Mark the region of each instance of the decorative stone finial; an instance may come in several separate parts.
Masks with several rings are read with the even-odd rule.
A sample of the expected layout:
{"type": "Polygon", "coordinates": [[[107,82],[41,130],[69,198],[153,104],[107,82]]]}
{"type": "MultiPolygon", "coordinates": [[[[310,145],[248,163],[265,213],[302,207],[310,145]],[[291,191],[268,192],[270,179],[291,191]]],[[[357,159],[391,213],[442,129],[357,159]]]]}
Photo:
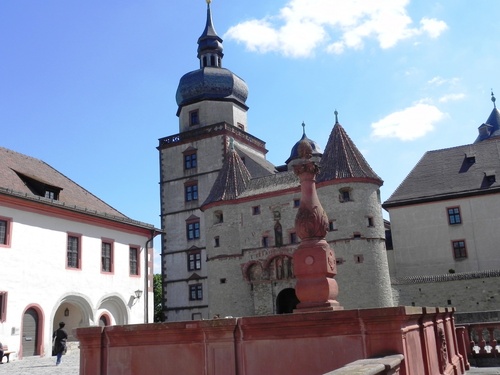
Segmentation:
{"type": "Polygon", "coordinates": [[[335,117],[335,124],[338,124],[338,111],[336,110],[334,111],[335,117]]]}
{"type": "Polygon", "coordinates": [[[294,273],[297,279],[296,286],[296,294],[300,302],[294,312],[325,311],[339,310],[343,308],[336,299],[338,295],[338,287],[335,279],[336,271],[336,264],[334,251],[325,240],[325,236],[328,230],[328,218],[319,200],[316,189],[315,177],[319,172],[319,165],[311,158],[312,150],[310,143],[302,139],[298,150],[300,158],[293,167],[295,174],[300,178],[301,192],[300,205],[295,220],[295,230],[301,241],[293,256],[294,273]]]}
{"type": "Polygon", "coordinates": [[[493,90],[491,90],[491,101],[493,102],[494,106],[495,109],[496,107],[496,99],[494,95],[493,90]]]}

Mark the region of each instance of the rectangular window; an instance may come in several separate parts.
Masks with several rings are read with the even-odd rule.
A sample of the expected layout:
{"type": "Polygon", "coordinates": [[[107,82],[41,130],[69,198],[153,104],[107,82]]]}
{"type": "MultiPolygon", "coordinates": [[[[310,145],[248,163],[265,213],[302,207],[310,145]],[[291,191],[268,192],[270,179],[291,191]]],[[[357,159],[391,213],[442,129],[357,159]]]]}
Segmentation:
{"type": "Polygon", "coordinates": [[[129,247],[129,274],[132,275],[139,275],[139,248],[135,247],[129,247]]]}
{"type": "Polygon", "coordinates": [[[114,270],[112,269],[113,263],[113,254],[112,243],[110,242],[102,242],[101,259],[101,271],[104,272],[111,272],[114,270]]]}
{"type": "Polygon", "coordinates": [[[265,248],[269,247],[269,237],[265,236],[263,236],[262,239],[262,247],[266,247],[265,248]]]}
{"type": "Polygon", "coordinates": [[[190,126],[197,125],[199,124],[199,112],[198,110],[194,110],[190,112],[189,111],[190,121],[190,126]]]}
{"type": "Polygon", "coordinates": [[[215,236],[217,237],[214,237],[214,247],[220,247],[220,240],[219,236],[215,236]]]}
{"type": "Polygon", "coordinates": [[[202,251],[188,254],[188,271],[201,270],[201,252],[202,251]]]}
{"type": "Polygon", "coordinates": [[[259,215],[260,213],[260,206],[255,206],[253,207],[252,208],[252,214],[255,215],[259,215]]]}
{"type": "Polygon", "coordinates": [[[194,222],[188,223],[186,225],[187,234],[187,238],[188,240],[192,240],[200,238],[200,225],[199,221],[194,222]]]}
{"type": "MultiPolygon", "coordinates": [[[[6,321],[7,307],[7,297],[8,293],[3,291],[0,291],[0,323],[6,321]]],[[[1,358],[0,360],[1,362],[1,358]]]]}
{"type": "Polygon", "coordinates": [[[351,200],[350,193],[350,191],[348,190],[344,190],[342,191],[341,192],[341,201],[343,202],[347,202],[351,200]]]}
{"type": "Polygon", "coordinates": [[[461,218],[460,211],[459,207],[453,207],[451,208],[447,208],[448,217],[449,223],[450,225],[461,224],[461,218]]]}
{"type": "Polygon", "coordinates": [[[9,229],[9,221],[4,219],[0,219],[0,246],[2,245],[7,246],[9,243],[9,235],[8,237],[9,229]]]}
{"type": "Polygon", "coordinates": [[[367,226],[370,227],[374,227],[374,222],[372,217],[367,217],[367,226]]]}
{"type": "Polygon", "coordinates": [[[294,199],[293,204],[294,208],[298,208],[300,205],[300,199],[294,199]]]}
{"type": "Polygon", "coordinates": [[[189,299],[192,300],[202,300],[203,298],[203,293],[202,284],[195,284],[189,286],[189,299]]]}
{"type": "Polygon", "coordinates": [[[185,186],[185,201],[187,202],[191,201],[198,200],[198,188],[197,184],[195,184],[191,185],[185,186]]]}
{"type": "Polygon", "coordinates": [[[455,260],[456,259],[463,259],[467,258],[467,253],[466,249],[465,240],[459,240],[457,241],[453,241],[452,243],[454,255],[455,260]]]}
{"type": "Polygon", "coordinates": [[[330,220],[329,223],[329,231],[336,231],[338,230],[336,222],[336,220],[330,220]]]}
{"type": "Polygon", "coordinates": [[[81,237],[72,235],[68,235],[67,242],[67,268],[73,268],[80,269],[80,260],[81,256],[80,247],[80,241],[81,237]]]}
{"type": "Polygon", "coordinates": [[[184,167],[186,170],[196,168],[197,166],[197,154],[195,153],[191,153],[189,154],[185,154],[184,157],[184,167]]]}
{"type": "Polygon", "coordinates": [[[290,243],[292,244],[296,244],[298,242],[297,235],[295,232],[291,232],[293,233],[290,233],[290,243]]]}

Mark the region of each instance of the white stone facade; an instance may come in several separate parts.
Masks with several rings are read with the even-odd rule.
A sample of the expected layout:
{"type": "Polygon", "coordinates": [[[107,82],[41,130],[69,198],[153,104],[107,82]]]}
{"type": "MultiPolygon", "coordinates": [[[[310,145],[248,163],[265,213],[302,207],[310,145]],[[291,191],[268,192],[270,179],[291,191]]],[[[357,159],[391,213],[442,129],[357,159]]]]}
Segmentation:
{"type": "Polygon", "coordinates": [[[103,324],[107,325],[141,323],[145,321],[145,299],[149,299],[148,320],[152,321],[153,316],[152,269],[152,248],[147,253],[147,282],[145,278],[145,247],[152,234],[146,225],[140,226],[129,220],[114,221],[102,216],[90,215],[83,210],[71,210],[20,198],[13,200],[0,193],[0,219],[7,223],[8,242],[0,246],[1,259],[0,266],[0,291],[3,295],[1,307],[4,311],[0,325],[0,341],[16,352],[11,358],[34,355],[51,356],[52,331],[58,328],[59,321],[65,321],[70,342],[74,340],[72,330],[76,328],[103,324]],[[68,236],[79,237],[80,251],[79,268],[69,268],[67,262],[68,236]],[[101,272],[101,253],[103,241],[112,244],[112,272],[101,272]],[[130,247],[138,250],[138,275],[130,273],[130,247]],[[137,289],[143,292],[141,298],[134,298],[137,289]]]}

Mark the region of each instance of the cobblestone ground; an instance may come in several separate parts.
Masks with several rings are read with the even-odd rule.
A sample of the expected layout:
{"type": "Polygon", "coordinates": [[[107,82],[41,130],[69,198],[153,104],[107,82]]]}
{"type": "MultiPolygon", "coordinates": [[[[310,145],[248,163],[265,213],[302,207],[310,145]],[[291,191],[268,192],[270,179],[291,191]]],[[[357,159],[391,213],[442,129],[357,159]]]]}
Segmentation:
{"type": "Polygon", "coordinates": [[[59,374],[70,375],[79,375],[79,367],[80,355],[79,351],[75,351],[63,356],[61,365],[55,366],[55,357],[42,357],[36,356],[30,357],[26,357],[21,360],[14,360],[8,363],[7,364],[5,358],[0,366],[0,375],[55,375],[59,374]]]}
{"type": "MultiPolygon", "coordinates": [[[[79,375],[79,367],[80,355],[79,350],[76,350],[63,356],[62,363],[58,366],[55,365],[55,357],[46,357],[40,358],[39,356],[27,357],[22,360],[14,360],[9,363],[4,362],[4,363],[0,365],[0,375],[75,375],[79,375]]],[[[471,368],[465,375],[500,375],[500,368],[471,368]]],[[[136,375],[144,375],[142,374],[133,374],[136,375]]]]}

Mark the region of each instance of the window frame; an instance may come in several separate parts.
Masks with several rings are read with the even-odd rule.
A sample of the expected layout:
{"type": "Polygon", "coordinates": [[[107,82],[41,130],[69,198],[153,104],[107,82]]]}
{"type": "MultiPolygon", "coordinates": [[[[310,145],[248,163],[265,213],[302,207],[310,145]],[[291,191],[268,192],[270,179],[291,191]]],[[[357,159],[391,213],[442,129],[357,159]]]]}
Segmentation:
{"type": "Polygon", "coordinates": [[[261,246],[264,248],[269,248],[270,241],[269,236],[265,235],[263,237],[262,235],[261,242],[261,246]]]}
{"type": "Polygon", "coordinates": [[[467,250],[466,241],[465,239],[462,239],[458,240],[453,240],[451,241],[453,254],[453,258],[456,260],[463,260],[468,258],[468,254],[467,250]],[[462,244],[463,246],[458,247],[454,246],[458,244],[458,245],[462,244]],[[457,257],[457,250],[460,252],[457,257]]]}
{"type": "Polygon", "coordinates": [[[189,125],[191,126],[195,126],[200,124],[199,109],[194,109],[196,110],[191,110],[189,113],[189,125]]]}
{"type": "Polygon", "coordinates": [[[12,218],[1,216],[0,217],[0,222],[4,222],[5,224],[4,239],[0,243],[0,247],[10,248],[11,246],[12,223],[12,218]]]}
{"type": "Polygon", "coordinates": [[[448,220],[448,224],[451,225],[458,225],[462,224],[462,219],[461,215],[460,206],[454,206],[452,207],[447,207],[446,209],[448,220]],[[457,218],[458,216],[458,220],[457,222],[457,218]],[[454,211],[452,212],[449,211],[454,211]]]}
{"type": "Polygon", "coordinates": [[[201,250],[196,250],[198,251],[192,251],[188,253],[187,258],[187,270],[190,272],[200,270],[202,269],[201,258],[201,250]]]}
{"type": "Polygon", "coordinates": [[[199,217],[198,219],[186,221],[186,237],[188,241],[191,241],[200,239],[201,233],[201,229],[199,217]],[[192,232],[192,236],[190,235],[192,232]]]}
{"type": "Polygon", "coordinates": [[[203,300],[203,285],[200,283],[196,283],[198,284],[193,284],[189,285],[189,300],[192,301],[199,301],[203,300]]]}
{"type": "Polygon", "coordinates": [[[186,182],[184,189],[185,195],[184,193],[185,202],[189,202],[198,201],[198,196],[199,198],[198,191],[198,185],[197,181],[186,182]]]}
{"type": "Polygon", "coordinates": [[[77,270],[81,270],[82,268],[82,261],[81,263],[82,255],[82,236],[81,234],[73,233],[67,233],[66,248],[66,269],[77,270]],[[72,238],[77,240],[76,258],[75,256],[76,264],[76,266],[70,265],[70,260],[69,256],[70,254],[70,250],[74,253],[73,249],[70,249],[70,240],[72,238]]]}
{"type": "Polygon", "coordinates": [[[106,238],[102,238],[101,241],[101,273],[109,274],[113,274],[114,272],[114,240],[106,238]],[[105,245],[109,245],[109,255],[105,258],[104,249],[105,245]],[[105,264],[104,262],[106,258],[106,260],[109,259],[109,270],[105,268],[105,264]]]}
{"type": "Polygon", "coordinates": [[[252,215],[260,215],[261,213],[260,205],[256,205],[258,206],[252,206],[252,215]]]}
{"type": "Polygon", "coordinates": [[[136,245],[129,245],[129,275],[133,277],[137,277],[141,276],[140,257],[140,246],[136,245]],[[135,258],[136,256],[135,262],[132,258],[132,252],[135,251],[135,258]],[[134,266],[136,273],[132,273],[134,266]]]}
{"type": "Polygon", "coordinates": [[[195,151],[192,151],[184,153],[183,158],[183,163],[184,168],[184,171],[197,169],[197,152],[195,151]]]}

